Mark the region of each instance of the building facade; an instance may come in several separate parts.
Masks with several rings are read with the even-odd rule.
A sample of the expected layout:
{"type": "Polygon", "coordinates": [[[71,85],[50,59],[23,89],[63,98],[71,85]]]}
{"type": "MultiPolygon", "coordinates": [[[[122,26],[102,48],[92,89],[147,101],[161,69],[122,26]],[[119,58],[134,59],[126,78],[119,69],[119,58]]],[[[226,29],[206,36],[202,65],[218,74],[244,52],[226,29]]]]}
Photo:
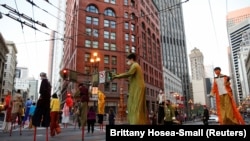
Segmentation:
{"type": "MultiPolygon", "coordinates": [[[[51,73],[52,75],[50,80],[51,80],[52,89],[52,93],[55,93],[60,94],[61,84],[61,78],[59,73],[61,68],[62,60],[63,55],[64,41],[57,39],[63,39],[64,37],[56,32],[52,34],[54,34],[55,35],[51,37],[58,40],[54,40],[53,45],[51,45],[51,53],[53,57],[52,58],[52,63],[50,69],[51,67],[51,73]]],[[[63,11],[65,11],[66,4],[66,0],[58,0],[58,8],[62,10],[62,11],[59,11],[58,10],[58,15],[57,17],[62,20],[65,21],[65,13],[63,11]]],[[[58,21],[57,24],[57,31],[60,33],[64,33],[65,23],[63,22],[58,21]]]]}
{"type": "Polygon", "coordinates": [[[22,95],[25,100],[28,98],[29,98],[30,84],[29,85],[28,74],[28,68],[24,67],[17,67],[15,71],[15,80],[14,89],[14,93],[18,90],[20,90],[22,95]]]}
{"type": "Polygon", "coordinates": [[[189,55],[191,67],[192,81],[193,100],[194,104],[209,105],[208,102],[207,94],[209,94],[209,92],[207,92],[206,85],[205,73],[204,60],[203,54],[199,49],[195,48],[194,48],[189,55]]]}
{"type": "Polygon", "coordinates": [[[6,41],[6,44],[8,48],[9,52],[6,56],[7,60],[5,64],[4,71],[3,84],[3,88],[4,90],[3,95],[7,95],[7,94],[9,90],[12,94],[14,91],[14,83],[15,75],[15,71],[17,64],[17,49],[15,44],[11,41],[6,41]]]}
{"type": "MultiPolygon", "coordinates": [[[[70,15],[66,15],[65,37],[70,37],[64,43],[64,51],[62,64],[62,68],[67,68],[81,73],[78,77],[79,81],[76,83],[70,83],[66,81],[63,81],[61,91],[63,100],[65,98],[65,94],[69,92],[74,93],[77,89],[77,83],[86,82],[90,81],[93,70],[104,71],[111,71],[115,73],[121,73],[126,71],[129,69],[126,65],[126,56],[130,53],[137,53],[137,61],[141,66],[144,72],[144,78],[146,85],[147,106],[149,110],[152,109],[152,102],[155,101],[158,91],[163,88],[163,82],[162,65],[159,28],[159,21],[156,8],[152,1],[143,2],[145,1],[125,0],[102,0],[98,1],[94,0],[83,1],[79,0],[73,0],[66,3],[66,13],[73,13],[70,15]],[[97,57],[93,54],[96,54],[100,60],[94,63],[90,62],[91,58],[97,57]]],[[[121,88],[124,94],[128,95],[128,83],[127,78],[99,84],[99,89],[105,93],[106,97],[106,113],[109,107],[117,109],[121,88]]],[[[95,104],[90,101],[90,105],[95,104]]]]}
{"type": "Polygon", "coordinates": [[[190,92],[190,82],[188,64],[188,60],[185,34],[183,14],[182,7],[182,1],[180,0],[153,0],[153,1],[157,7],[159,12],[160,22],[160,34],[162,53],[163,67],[167,69],[181,79],[182,83],[182,90],[184,90],[180,93],[184,96],[184,102],[185,110],[188,114],[190,113],[190,109],[186,108],[189,107],[188,101],[192,98],[190,92]]]}
{"type": "Polygon", "coordinates": [[[5,91],[3,87],[4,75],[5,66],[6,66],[5,64],[7,60],[7,57],[6,56],[9,52],[8,48],[5,42],[5,40],[1,33],[0,34],[0,97],[1,99],[4,98],[4,93],[5,91]]]}
{"type": "Polygon", "coordinates": [[[241,82],[241,75],[244,76],[241,74],[240,73],[242,68],[240,68],[239,55],[239,54],[241,50],[241,44],[243,40],[242,36],[244,32],[250,29],[250,19],[246,19],[246,20],[228,29],[229,38],[231,50],[230,52],[231,52],[232,70],[232,80],[235,82],[234,87],[234,96],[236,100],[237,104],[243,103],[242,102],[244,97],[243,90],[243,85],[241,82]]]}

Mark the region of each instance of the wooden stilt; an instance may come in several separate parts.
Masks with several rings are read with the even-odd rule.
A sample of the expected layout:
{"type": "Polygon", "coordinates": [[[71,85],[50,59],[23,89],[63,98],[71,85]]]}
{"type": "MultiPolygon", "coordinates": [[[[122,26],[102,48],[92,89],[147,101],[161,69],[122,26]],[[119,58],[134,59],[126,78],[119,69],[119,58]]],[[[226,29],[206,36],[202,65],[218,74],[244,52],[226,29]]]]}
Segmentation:
{"type": "Polygon", "coordinates": [[[11,126],[9,136],[13,135],[12,134],[13,123],[11,121],[11,126]]]}
{"type": "Polygon", "coordinates": [[[82,141],[84,141],[84,127],[82,127],[82,141]]]}
{"type": "Polygon", "coordinates": [[[37,127],[34,127],[34,136],[33,141],[36,141],[36,131],[37,127]]]}
{"type": "Polygon", "coordinates": [[[76,131],[76,126],[77,122],[75,122],[74,128],[76,131]]]}
{"type": "Polygon", "coordinates": [[[48,141],[48,127],[46,127],[46,141],[48,141]]]}
{"type": "Polygon", "coordinates": [[[22,124],[20,124],[20,135],[22,135],[22,124]]]}

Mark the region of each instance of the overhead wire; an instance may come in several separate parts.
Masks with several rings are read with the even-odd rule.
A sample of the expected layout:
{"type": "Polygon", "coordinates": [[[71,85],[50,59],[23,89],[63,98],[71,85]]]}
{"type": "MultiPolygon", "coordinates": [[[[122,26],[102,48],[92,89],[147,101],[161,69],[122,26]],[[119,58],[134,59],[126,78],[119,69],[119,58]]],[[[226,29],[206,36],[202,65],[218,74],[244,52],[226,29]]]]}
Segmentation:
{"type": "MultiPolygon", "coordinates": [[[[56,38],[44,40],[40,40],[39,42],[46,41],[56,40],[60,40],[64,41],[64,39],[71,39],[76,36],[81,36],[79,35],[85,36],[89,34],[89,32],[88,34],[85,30],[82,34],[76,34],[68,37],[60,38],[56,38]]],[[[165,8],[157,11],[156,13],[166,12],[167,11],[170,9],[172,9],[174,7],[187,2],[190,0],[187,0],[179,3],[165,8]]],[[[136,17],[136,20],[137,19],[142,18],[143,18],[153,15],[151,14],[156,14],[154,13],[150,13],[143,15],[136,17]]],[[[132,21],[135,20],[135,19],[130,19],[132,18],[128,19],[127,19],[122,22],[116,23],[116,25],[123,24],[126,22],[132,21]]],[[[54,7],[58,9],[62,12],[67,13],[65,12],[59,8],[58,8],[49,2],[50,1],[44,0],[54,7]]],[[[98,28],[97,31],[104,29],[106,28],[104,27],[100,27],[102,28],[98,28]]],[[[82,11],[84,10],[80,9],[78,9],[82,11]]],[[[31,42],[29,43],[31,43],[35,42],[33,41],[31,42]]],[[[29,1],[31,0],[26,0],[29,1]]],[[[118,18],[120,18],[119,16],[118,18]]],[[[123,16],[122,18],[124,18],[123,16]]],[[[50,30],[52,30],[51,28],[50,30]]]]}
{"type": "MultiPolygon", "coordinates": [[[[27,56],[28,67],[30,65],[29,56],[28,47],[27,49],[27,44],[25,43],[25,47],[27,55],[26,58],[27,56]]],[[[21,23],[22,31],[24,40],[26,43],[26,38],[25,37],[23,23],[21,22],[19,22],[21,23]]],[[[15,4],[17,12],[19,13],[19,12],[16,0],[15,0],[15,4]]],[[[20,17],[20,13],[19,15],[18,13],[19,19],[21,21],[21,15],[20,17]]]]}
{"type": "Polygon", "coordinates": [[[217,34],[216,31],[215,25],[214,18],[211,6],[210,0],[208,0],[209,4],[209,9],[212,22],[213,28],[214,33],[217,47],[219,47],[217,34]]]}
{"type": "MultiPolygon", "coordinates": [[[[35,53],[36,55],[34,56],[38,57],[38,53],[37,42],[35,44],[35,53]]],[[[32,4],[32,15],[33,19],[35,19],[34,12],[34,7],[32,4]]],[[[34,30],[35,34],[35,41],[37,41],[37,35],[36,30],[34,30]]],[[[35,23],[33,23],[33,26],[36,27],[35,23]]],[[[33,73],[32,75],[34,76],[33,73]]],[[[33,0],[32,1],[33,3],[33,0]]]]}

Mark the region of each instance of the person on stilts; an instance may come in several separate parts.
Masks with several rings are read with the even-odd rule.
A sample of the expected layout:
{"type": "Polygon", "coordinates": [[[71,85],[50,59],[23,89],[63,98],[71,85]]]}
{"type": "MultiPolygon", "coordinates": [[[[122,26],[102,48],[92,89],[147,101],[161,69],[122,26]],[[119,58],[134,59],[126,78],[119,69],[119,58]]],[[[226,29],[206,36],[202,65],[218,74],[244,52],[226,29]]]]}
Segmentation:
{"type": "Polygon", "coordinates": [[[46,127],[46,141],[48,141],[48,129],[50,126],[50,108],[51,90],[51,85],[47,78],[46,73],[42,72],[40,75],[42,81],[41,82],[39,91],[40,95],[39,99],[38,99],[36,108],[34,114],[32,118],[32,123],[34,127],[34,141],[36,141],[36,132],[37,127],[42,126],[42,127],[46,127]]]}

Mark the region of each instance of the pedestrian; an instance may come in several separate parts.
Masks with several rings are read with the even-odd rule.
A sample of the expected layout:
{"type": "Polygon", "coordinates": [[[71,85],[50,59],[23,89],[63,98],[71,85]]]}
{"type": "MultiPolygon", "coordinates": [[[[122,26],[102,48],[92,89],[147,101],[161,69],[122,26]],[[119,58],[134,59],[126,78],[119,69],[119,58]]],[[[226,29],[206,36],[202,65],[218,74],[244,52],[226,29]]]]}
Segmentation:
{"type": "Polygon", "coordinates": [[[124,73],[118,74],[114,74],[112,75],[112,79],[129,78],[129,90],[128,95],[129,93],[127,105],[128,115],[128,123],[131,125],[144,125],[149,123],[147,111],[146,103],[145,86],[144,77],[142,69],[138,63],[136,61],[136,56],[134,53],[127,55],[127,65],[131,66],[130,67],[128,71],[124,73]]]}
{"type": "Polygon", "coordinates": [[[214,79],[211,92],[211,95],[215,96],[216,101],[217,113],[219,120],[220,125],[244,125],[245,123],[240,113],[237,108],[236,104],[233,98],[233,95],[232,90],[230,84],[230,77],[221,73],[221,68],[219,67],[215,67],[214,70],[214,74],[215,72],[216,76],[214,79]]]}
{"type": "Polygon", "coordinates": [[[69,108],[70,114],[71,112],[71,110],[74,104],[73,101],[71,94],[67,94],[66,100],[65,101],[67,105],[69,108]]]}
{"type": "Polygon", "coordinates": [[[11,127],[11,107],[12,109],[11,104],[11,93],[9,90],[8,93],[6,97],[4,99],[4,115],[5,115],[4,117],[4,121],[2,127],[3,132],[6,132],[10,131],[11,127]]]}
{"type": "Polygon", "coordinates": [[[32,118],[34,115],[35,110],[36,108],[36,104],[37,103],[33,102],[30,108],[29,113],[29,121],[30,119],[29,123],[29,127],[31,130],[32,126],[32,118]]]}
{"type": "Polygon", "coordinates": [[[204,105],[203,108],[204,108],[203,113],[203,121],[204,125],[208,125],[209,114],[209,110],[208,110],[206,105],[204,105]]]}
{"type": "Polygon", "coordinates": [[[109,122],[109,125],[115,125],[115,113],[113,109],[114,108],[110,108],[109,110],[109,114],[108,118],[109,122]]]}
{"type": "Polygon", "coordinates": [[[24,117],[22,121],[23,123],[23,127],[25,124],[25,123],[29,118],[29,111],[32,104],[32,100],[29,98],[28,98],[25,103],[25,110],[24,117]]]}
{"type": "Polygon", "coordinates": [[[24,109],[23,98],[21,94],[21,90],[17,90],[17,93],[13,96],[12,103],[12,107],[11,114],[12,124],[16,123],[16,119],[18,121],[18,125],[21,125],[22,121],[23,111],[24,109]]]}
{"type": "Polygon", "coordinates": [[[56,93],[55,92],[52,96],[52,98],[50,104],[50,110],[51,108],[50,113],[50,133],[51,137],[55,136],[55,132],[57,134],[59,134],[61,133],[61,129],[58,122],[59,122],[59,116],[60,106],[60,102],[56,93]]]}
{"type": "Polygon", "coordinates": [[[65,101],[62,111],[62,123],[64,128],[67,128],[69,122],[70,114],[70,109],[66,102],[65,101]]]}
{"type": "Polygon", "coordinates": [[[88,113],[87,114],[87,126],[88,130],[87,128],[88,132],[89,134],[90,132],[90,128],[91,130],[92,135],[94,132],[94,127],[96,120],[96,112],[95,112],[93,107],[91,106],[89,109],[88,113]]]}
{"type": "Polygon", "coordinates": [[[174,121],[175,119],[176,121],[175,112],[173,106],[171,105],[171,101],[167,99],[164,104],[164,125],[173,125],[174,121]]]}
{"type": "Polygon", "coordinates": [[[48,140],[48,128],[50,125],[50,108],[51,90],[51,85],[47,78],[46,73],[42,72],[40,75],[41,80],[39,92],[40,94],[34,114],[32,118],[32,123],[35,128],[34,129],[34,140],[36,137],[36,127],[37,127],[41,126],[46,128],[46,140],[48,140]]]}
{"type": "Polygon", "coordinates": [[[158,95],[157,96],[157,100],[159,105],[158,106],[158,123],[159,125],[163,125],[164,121],[163,118],[164,120],[164,106],[165,96],[162,90],[160,90],[158,95]]]}

